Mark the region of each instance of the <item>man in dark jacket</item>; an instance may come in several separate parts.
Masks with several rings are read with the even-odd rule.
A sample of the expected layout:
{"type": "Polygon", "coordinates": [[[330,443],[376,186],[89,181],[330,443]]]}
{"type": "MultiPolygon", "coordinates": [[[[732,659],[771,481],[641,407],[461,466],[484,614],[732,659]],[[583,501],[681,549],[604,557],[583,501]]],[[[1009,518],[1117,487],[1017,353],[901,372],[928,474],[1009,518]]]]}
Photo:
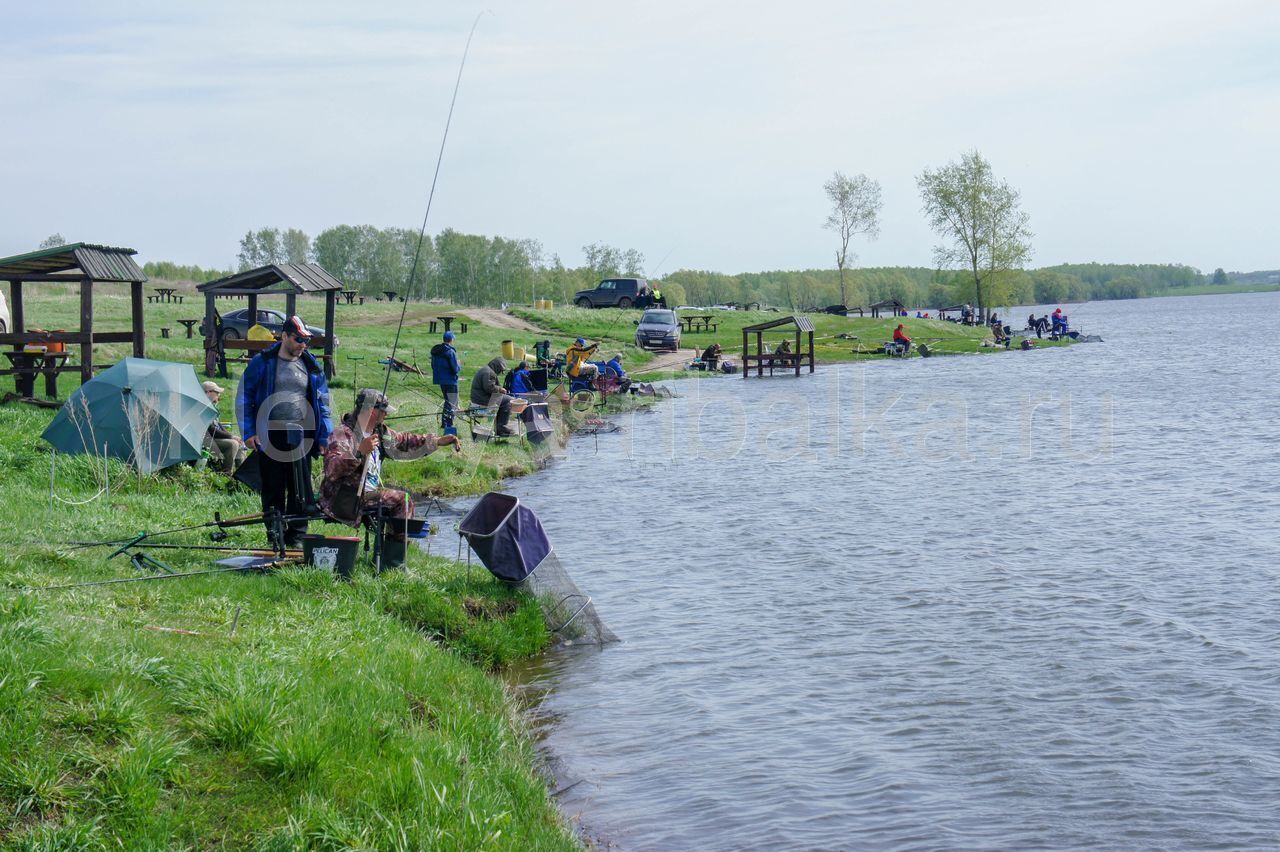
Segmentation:
{"type": "Polygon", "coordinates": [[[473,378],[470,397],[472,405],[489,408],[497,407],[497,414],[495,422],[495,434],[500,437],[509,437],[517,433],[508,426],[512,397],[505,392],[499,377],[506,369],[506,362],[500,357],[496,357],[480,368],[473,378]]]}
{"type": "Polygon", "coordinates": [[[314,505],[310,458],[321,456],[332,432],[329,392],[323,368],[307,350],[311,334],[300,318],[294,315],[284,324],[281,341],[255,356],[244,371],[237,394],[236,407],[245,446],[256,450],[261,477],[261,495],[264,518],[269,536],[273,530],[271,519],[275,513],[295,516],[285,531],[284,546],[296,545],[307,528],[307,520],[296,517],[310,512],[314,505]]]}
{"type": "Polygon", "coordinates": [[[444,434],[457,434],[453,424],[453,416],[458,404],[458,386],[461,370],[461,363],[452,344],[455,335],[450,331],[446,331],[443,336],[443,342],[434,346],[431,350],[433,383],[440,387],[444,400],[441,421],[444,434]]]}

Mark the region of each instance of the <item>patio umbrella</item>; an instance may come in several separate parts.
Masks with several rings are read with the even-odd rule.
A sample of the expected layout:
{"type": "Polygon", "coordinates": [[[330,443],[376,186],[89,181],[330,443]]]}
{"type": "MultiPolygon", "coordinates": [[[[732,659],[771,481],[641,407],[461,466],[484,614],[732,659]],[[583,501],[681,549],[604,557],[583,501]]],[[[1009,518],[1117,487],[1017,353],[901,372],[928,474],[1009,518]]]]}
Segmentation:
{"type": "Polygon", "coordinates": [[[144,474],[201,457],[204,436],[217,411],[205,394],[191,365],[129,357],[109,368],[74,392],[42,435],[59,453],[105,455],[134,464],[144,474]]]}

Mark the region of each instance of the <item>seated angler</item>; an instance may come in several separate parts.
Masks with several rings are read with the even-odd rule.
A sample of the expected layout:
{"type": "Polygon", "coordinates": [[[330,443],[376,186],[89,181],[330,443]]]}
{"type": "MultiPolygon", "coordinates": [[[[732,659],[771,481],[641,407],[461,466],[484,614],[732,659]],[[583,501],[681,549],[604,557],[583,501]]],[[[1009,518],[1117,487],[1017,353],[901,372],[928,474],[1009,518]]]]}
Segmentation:
{"type": "Polygon", "coordinates": [[[506,363],[502,357],[495,357],[477,371],[472,380],[470,396],[472,405],[487,408],[498,408],[495,420],[495,434],[499,437],[510,437],[518,434],[509,425],[512,396],[505,392],[500,376],[506,369],[506,363]]]}
{"type": "MultiPolygon", "coordinates": [[[[366,388],[357,393],[354,409],[343,418],[332,434],[324,454],[324,476],[320,491],[321,506],[327,515],[337,521],[357,526],[361,519],[375,515],[380,509],[384,518],[401,520],[413,517],[413,503],[407,492],[382,486],[381,468],[385,459],[416,459],[434,452],[438,447],[452,445],[456,453],[462,451],[457,436],[401,433],[388,429],[383,422],[390,407],[388,400],[380,391],[366,388]]],[[[402,530],[384,539],[384,567],[403,563],[404,541],[402,530]]]]}
{"type": "Polygon", "coordinates": [[[599,368],[588,360],[600,346],[597,342],[587,346],[584,338],[576,338],[575,344],[566,351],[566,372],[572,379],[592,380],[599,373],[599,368]]]}
{"type": "Polygon", "coordinates": [[[605,374],[618,380],[619,386],[619,391],[625,393],[631,388],[632,380],[627,375],[622,363],[623,356],[620,352],[614,354],[612,358],[605,364],[605,374]]]}
{"type": "Polygon", "coordinates": [[[518,396],[535,393],[536,392],[533,386],[529,365],[527,361],[521,360],[510,374],[510,389],[512,393],[518,396]]]}
{"type": "Polygon", "coordinates": [[[910,352],[912,341],[910,337],[905,333],[905,327],[903,323],[899,323],[893,334],[893,341],[895,345],[900,351],[904,355],[910,352]]]}
{"type": "Polygon", "coordinates": [[[722,349],[719,343],[712,343],[702,352],[701,357],[702,362],[706,365],[706,370],[713,372],[719,369],[719,363],[722,356],[722,349]]]}

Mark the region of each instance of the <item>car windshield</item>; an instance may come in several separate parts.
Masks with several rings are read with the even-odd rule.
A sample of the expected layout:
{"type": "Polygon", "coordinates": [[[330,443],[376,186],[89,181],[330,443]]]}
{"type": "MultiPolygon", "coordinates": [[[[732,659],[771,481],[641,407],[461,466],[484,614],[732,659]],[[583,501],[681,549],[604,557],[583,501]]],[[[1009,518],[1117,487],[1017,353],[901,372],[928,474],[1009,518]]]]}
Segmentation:
{"type": "Polygon", "coordinates": [[[675,324],[675,315],[673,311],[667,310],[653,310],[646,311],[642,318],[641,322],[648,324],[675,324]]]}

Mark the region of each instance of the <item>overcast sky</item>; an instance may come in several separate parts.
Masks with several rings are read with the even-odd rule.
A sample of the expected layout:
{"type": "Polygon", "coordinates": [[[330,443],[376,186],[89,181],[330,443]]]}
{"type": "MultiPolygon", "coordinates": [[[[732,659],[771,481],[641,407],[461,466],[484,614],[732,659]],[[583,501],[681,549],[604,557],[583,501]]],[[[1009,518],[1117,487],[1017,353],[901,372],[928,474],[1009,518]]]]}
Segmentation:
{"type": "Polygon", "coordinates": [[[1270,0],[839,2],[433,2],[76,2],[0,0],[0,71],[1,255],[31,250],[48,234],[137,248],[140,259],[230,267],[244,232],[261,226],[299,227],[311,235],[341,223],[417,227],[421,220],[459,61],[472,20],[485,7],[468,59],[428,228],[536,239],[568,265],[582,264],[582,246],[596,241],[644,252],[651,276],[682,268],[735,272],[834,266],[835,236],[821,227],[829,210],[821,185],[837,170],[880,180],[884,201],[880,239],[855,243],[859,265],[930,265],[935,239],[922,219],[915,177],[976,147],[1021,194],[1035,234],[1033,266],[1086,261],[1186,263],[1206,271],[1280,268],[1280,4],[1270,0]]]}

